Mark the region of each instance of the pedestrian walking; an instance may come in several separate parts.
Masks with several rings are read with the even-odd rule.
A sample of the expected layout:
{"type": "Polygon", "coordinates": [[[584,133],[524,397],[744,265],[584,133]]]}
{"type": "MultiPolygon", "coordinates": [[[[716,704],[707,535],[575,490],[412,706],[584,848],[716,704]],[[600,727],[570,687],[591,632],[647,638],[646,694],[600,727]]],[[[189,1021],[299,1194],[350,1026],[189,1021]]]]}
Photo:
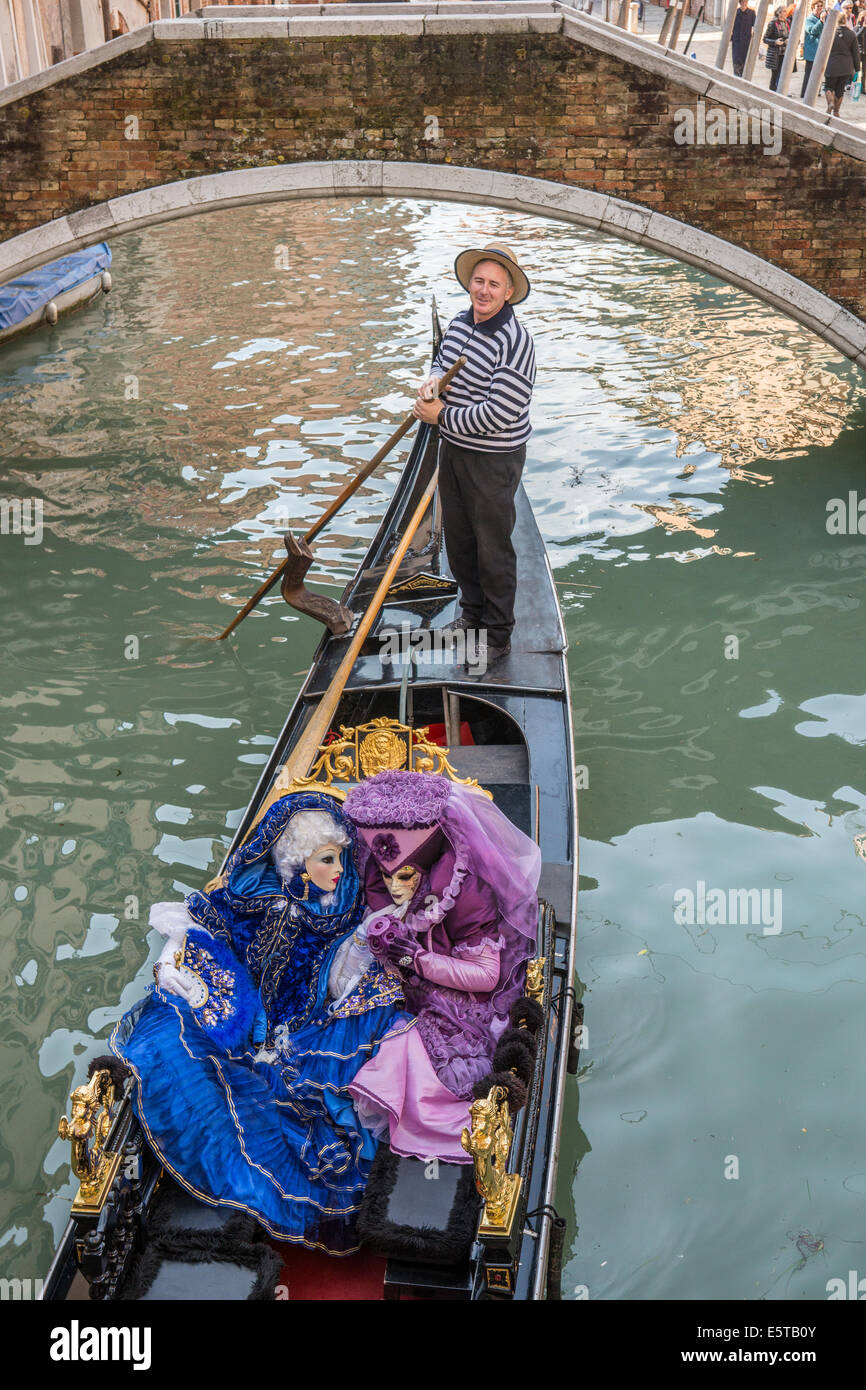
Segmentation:
{"type": "Polygon", "coordinates": [[[860,71],[862,63],[860,46],[853,28],[848,26],[843,20],[838,26],[828,58],[825,70],[825,93],[828,115],[839,116],[845,89],[860,71]]]}
{"type": "Polygon", "coordinates": [[[804,97],[824,26],[823,21],[824,6],[822,0],[813,0],[810,13],[805,20],[803,51],[805,63],[805,71],[800,96],[804,97]]]}
{"type": "Polygon", "coordinates": [[[747,0],[739,0],[737,10],[735,14],[731,38],[731,54],[734,75],[742,77],[755,23],[755,13],[750,7],[747,0]]]}
{"type": "Polygon", "coordinates": [[[789,32],[789,26],[785,18],[785,5],[778,5],[774,12],[774,18],[767,26],[763,40],[767,46],[766,67],[771,70],[770,90],[775,92],[778,86],[789,32]]]}

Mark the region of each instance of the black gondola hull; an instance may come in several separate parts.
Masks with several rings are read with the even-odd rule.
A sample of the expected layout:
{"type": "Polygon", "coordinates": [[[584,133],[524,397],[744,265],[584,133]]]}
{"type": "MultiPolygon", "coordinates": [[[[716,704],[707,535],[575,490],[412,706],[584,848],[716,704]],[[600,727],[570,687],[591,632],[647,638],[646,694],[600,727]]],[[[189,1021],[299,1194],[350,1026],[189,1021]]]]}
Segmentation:
{"type": "MultiPolygon", "coordinates": [[[[545,981],[546,1043],[539,1048],[527,1106],[519,1113],[512,1149],[512,1166],[521,1176],[519,1207],[508,1239],[479,1238],[463,1273],[439,1273],[404,1260],[392,1260],[385,1281],[385,1297],[412,1290],[446,1298],[544,1298],[553,1216],[551,1212],[572,1028],[577,868],[577,814],[565,636],[546,552],[523,488],[519,489],[514,539],[518,566],[516,622],[510,655],[489,669],[471,672],[453,660],[428,659],[391,669],[381,661],[383,631],[408,625],[408,631],[434,632],[455,617],[456,587],[447,565],[436,496],[389,589],[388,596],[346,681],[332,727],[351,726],[385,715],[419,727],[442,721],[449,709],[478,733],[474,746],[449,745],[448,759],[460,776],[477,776],[511,820],[539,843],[542,859],[539,953],[549,959],[545,981]]],[[[356,613],[363,613],[433,471],[438,444],[435,431],[422,426],[386,515],[342,601],[356,613]]],[[[333,679],[352,637],[322,637],[309,671],[225,857],[247,836],[279,773],[333,679]]],[[[82,1234],[73,1221],[65,1234],[44,1288],[44,1298],[65,1299],[80,1258],[82,1234]]],[[[115,1296],[119,1281],[102,1281],[96,1296],[115,1296]]],[[[123,1106],[131,1132],[138,1129],[128,1099],[123,1106]]],[[[146,1244],[145,1222],[135,1237],[146,1244]]],[[[146,1217],[148,1193],[138,1199],[146,1217]]]]}

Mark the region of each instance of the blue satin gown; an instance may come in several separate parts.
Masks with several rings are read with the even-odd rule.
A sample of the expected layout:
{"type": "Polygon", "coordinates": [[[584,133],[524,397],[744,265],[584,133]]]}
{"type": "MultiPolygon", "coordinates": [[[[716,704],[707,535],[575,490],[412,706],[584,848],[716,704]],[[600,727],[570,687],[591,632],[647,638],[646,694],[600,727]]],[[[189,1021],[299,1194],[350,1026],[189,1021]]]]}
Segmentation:
{"type": "Polygon", "coordinates": [[[187,932],[182,963],[197,974],[201,987],[193,1004],[156,986],[118,1022],[110,1048],[135,1074],[133,1105],[151,1148],[180,1185],[204,1202],[238,1208],[253,1215],[274,1237],[340,1256],[356,1250],[355,1219],[377,1145],[373,1135],[360,1124],[346,1088],[361,1066],[374,1055],[385,1032],[413,1024],[402,1012],[398,983],[374,963],[334,1013],[328,1006],[327,980],[335,950],[353,932],[363,913],[355,856],[355,831],[332,797],[314,792],[285,796],[270,809],[251,838],[228,861],[223,886],[209,893],[192,893],[185,904],[200,926],[187,932]],[[290,885],[281,884],[269,850],[294,814],[304,810],[327,810],[351,837],[333,902],[323,905],[321,892],[310,883],[305,900],[299,875],[290,885]],[[277,1035],[281,1042],[273,1061],[255,1060],[261,1046],[272,1049],[277,1035]]]}

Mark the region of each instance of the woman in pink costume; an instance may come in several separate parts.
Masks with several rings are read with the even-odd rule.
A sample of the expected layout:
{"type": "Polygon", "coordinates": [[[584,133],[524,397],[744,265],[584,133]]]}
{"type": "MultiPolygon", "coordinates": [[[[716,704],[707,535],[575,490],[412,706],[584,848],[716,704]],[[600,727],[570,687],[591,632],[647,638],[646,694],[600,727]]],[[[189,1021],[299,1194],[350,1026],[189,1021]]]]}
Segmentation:
{"type": "Polygon", "coordinates": [[[489,1074],[497,1040],[508,1026],[509,1007],[523,992],[526,962],[535,952],[540,851],[481,793],[437,775],[398,771],[381,773],[352,789],[344,809],[358,829],[362,880],[370,913],[360,929],[374,958],[400,977],[407,1010],[417,1019],[413,1029],[384,1037],[376,1057],[360,1069],[349,1089],[362,1122],[403,1155],[459,1162],[471,1161],[460,1145],[460,1133],[468,1121],[474,1085],[489,1074]]]}

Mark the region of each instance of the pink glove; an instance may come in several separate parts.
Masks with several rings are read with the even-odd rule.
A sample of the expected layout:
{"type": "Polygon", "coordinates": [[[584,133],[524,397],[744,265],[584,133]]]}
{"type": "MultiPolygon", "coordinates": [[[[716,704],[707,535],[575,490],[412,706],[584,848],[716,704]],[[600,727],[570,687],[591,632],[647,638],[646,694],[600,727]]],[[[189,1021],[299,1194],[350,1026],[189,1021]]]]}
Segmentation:
{"type": "Polygon", "coordinates": [[[458,958],[433,952],[417,951],[412,968],[426,980],[454,989],[470,992],[490,992],[499,981],[500,968],[499,953],[492,948],[472,955],[472,960],[458,958]]]}

